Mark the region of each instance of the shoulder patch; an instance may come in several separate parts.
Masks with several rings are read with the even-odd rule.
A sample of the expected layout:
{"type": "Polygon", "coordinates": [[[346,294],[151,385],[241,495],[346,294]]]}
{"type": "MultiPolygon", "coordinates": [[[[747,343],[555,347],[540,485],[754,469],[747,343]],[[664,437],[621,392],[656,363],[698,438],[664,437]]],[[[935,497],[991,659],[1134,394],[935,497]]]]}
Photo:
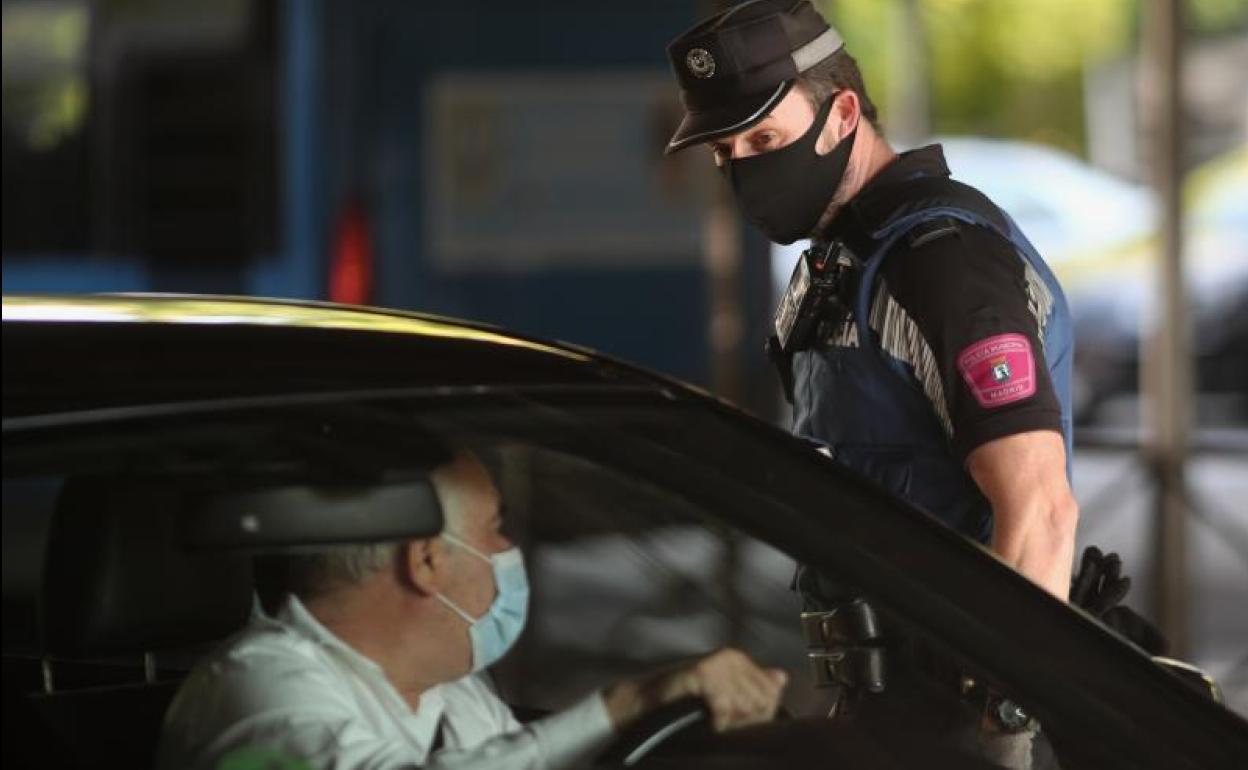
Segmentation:
{"type": "Polygon", "coordinates": [[[911,228],[907,234],[908,243],[911,248],[918,248],[933,241],[959,233],[959,226],[957,221],[951,217],[941,217],[921,223],[911,228]]]}
{"type": "Polygon", "coordinates": [[[969,345],[956,358],[957,367],[968,387],[982,408],[995,408],[1026,399],[1035,394],[1037,386],[1035,370],[1035,359],[1028,339],[1020,333],[1006,333],[985,338],[969,345]]]}

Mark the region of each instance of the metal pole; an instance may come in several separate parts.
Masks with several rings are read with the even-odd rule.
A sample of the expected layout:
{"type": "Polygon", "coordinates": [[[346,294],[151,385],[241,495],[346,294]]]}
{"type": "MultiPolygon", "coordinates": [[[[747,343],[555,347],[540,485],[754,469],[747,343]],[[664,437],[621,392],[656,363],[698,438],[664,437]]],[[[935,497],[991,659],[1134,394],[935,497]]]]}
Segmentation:
{"type": "Polygon", "coordinates": [[[710,314],[708,332],[711,351],[711,378],[713,391],[722,398],[741,405],[744,393],[741,360],[745,324],[742,297],[742,250],[741,223],[726,186],[722,183],[717,185],[704,222],[703,243],[704,266],[709,280],[709,304],[710,314]]]}
{"type": "MultiPolygon", "coordinates": [[[[711,384],[713,392],[720,397],[739,405],[744,403],[745,392],[742,359],[746,323],[743,301],[743,255],[742,226],[728,186],[722,183],[715,184],[703,224],[703,258],[709,284],[709,316],[708,333],[711,355],[711,384]]],[[[723,549],[719,566],[719,580],[725,603],[726,639],[729,644],[739,643],[743,635],[746,609],[736,579],[740,566],[740,545],[735,534],[726,532],[723,538],[723,549]]],[[[698,3],[699,17],[703,18],[732,6],[731,0],[702,0],[698,3]]]]}
{"type": "Polygon", "coordinates": [[[894,0],[893,19],[893,44],[888,48],[892,57],[888,94],[888,134],[904,146],[913,146],[930,136],[929,66],[926,38],[919,0],[894,0]]]}
{"type": "MultiPolygon", "coordinates": [[[[704,219],[703,256],[709,282],[710,315],[708,329],[711,352],[711,371],[712,389],[718,396],[737,404],[744,404],[744,380],[742,370],[743,341],[745,330],[742,269],[743,249],[741,223],[727,186],[717,184],[704,219]]],[[[746,611],[736,577],[741,567],[739,537],[726,530],[723,535],[723,547],[719,569],[719,580],[725,604],[726,642],[737,645],[743,637],[746,611]]]]}
{"type": "Polygon", "coordinates": [[[1179,658],[1188,651],[1186,584],[1186,521],[1187,511],[1185,469],[1188,451],[1193,395],[1189,321],[1182,267],[1183,236],[1182,205],[1182,60],[1183,0],[1152,0],[1146,38],[1151,79],[1143,91],[1154,96],[1149,113],[1153,163],[1153,179],[1160,208],[1161,253],[1158,265],[1156,299],[1160,311],[1155,328],[1142,344],[1141,394],[1147,394],[1145,413],[1149,422],[1145,451],[1155,474],[1156,491],[1155,572],[1155,617],[1172,644],[1172,654],[1179,658]]]}
{"type": "Polygon", "coordinates": [[[281,244],[276,254],[256,261],[249,270],[248,294],[264,296],[292,296],[313,299],[323,298],[327,232],[322,223],[326,216],[324,200],[326,157],[323,145],[324,126],[327,121],[323,83],[328,65],[325,41],[328,8],[325,0],[282,0],[278,12],[282,22],[280,92],[283,96],[278,119],[284,128],[282,167],[282,207],[281,244]]]}

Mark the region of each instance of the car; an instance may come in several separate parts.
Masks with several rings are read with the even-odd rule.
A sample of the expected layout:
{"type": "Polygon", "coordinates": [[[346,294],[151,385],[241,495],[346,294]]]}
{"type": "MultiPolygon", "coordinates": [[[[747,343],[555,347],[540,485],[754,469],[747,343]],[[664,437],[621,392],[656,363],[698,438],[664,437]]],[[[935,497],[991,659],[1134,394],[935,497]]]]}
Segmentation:
{"type": "MultiPolygon", "coordinates": [[[[884,634],[867,651],[890,660],[902,638],[940,651],[961,676],[1005,695],[1039,720],[1064,768],[1232,768],[1248,757],[1248,724],[1186,678],[1041,589],[978,546],[791,435],[693,387],[575,346],[516,335],[488,326],[405,312],[301,302],[194,296],[24,296],[3,299],[5,766],[140,767],[150,764],[165,707],[196,657],[246,622],[256,600],[267,601],[269,556],[336,543],[426,537],[441,531],[440,513],[429,505],[428,471],[449,446],[471,449],[491,468],[507,504],[509,533],[525,549],[533,592],[530,622],[517,648],[491,672],[499,693],[522,718],[548,711],[618,677],[731,643],[790,672],[785,719],[723,735],[710,732],[696,702],[655,713],[598,758],[604,766],[788,767],[842,762],[853,767],[985,767],[985,761],[943,744],[922,717],[886,725],[825,717],[822,682],[844,674],[843,659],[807,641],[790,583],[795,563],[811,564],[854,589],[879,609],[884,634]]],[[[966,708],[959,685],[933,680],[920,717],[966,708]]]]}

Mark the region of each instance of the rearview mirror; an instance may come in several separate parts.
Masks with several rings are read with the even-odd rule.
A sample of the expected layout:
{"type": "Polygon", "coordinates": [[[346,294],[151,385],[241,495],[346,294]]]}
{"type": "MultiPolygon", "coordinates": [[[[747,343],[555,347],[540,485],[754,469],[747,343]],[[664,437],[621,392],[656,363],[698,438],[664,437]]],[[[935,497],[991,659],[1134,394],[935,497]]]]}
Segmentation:
{"type": "Polygon", "coordinates": [[[300,484],[210,492],[189,501],[181,517],[180,534],[183,545],[190,549],[268,551],[298,551],[328,545],[428,538],[439,534],[443,528],[442,507],[428,478],[361,484],[300,484]]]}

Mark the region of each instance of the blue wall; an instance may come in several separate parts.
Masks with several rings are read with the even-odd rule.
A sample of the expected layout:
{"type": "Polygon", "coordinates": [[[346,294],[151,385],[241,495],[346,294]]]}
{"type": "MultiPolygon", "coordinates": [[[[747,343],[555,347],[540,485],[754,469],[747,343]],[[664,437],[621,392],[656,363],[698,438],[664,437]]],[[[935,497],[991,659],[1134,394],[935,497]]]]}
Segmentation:
{"type": "Polygon", "coordinates": [[[709,378],[706,280],[696,255],[674,255],[670,267],[595,269],[562,268],[506,273],[443,273],[431,265],[426,253],[423,85],[441,70],[556,70],[667,69],[664,47],[671,38],[695,22],[695,2],[490,2],[475,0],[439,4],[385,0],[287,0],[282,7],[279,90],[282,131],[282,249],[237,271],[149,270],[143,261],[75,255],[4,260],[4,291],[165,290],[324,298],[327,257],[335,217],[352,195],[363,201],[371,214],[377,261],[377,304],[478,319],[594,347],[702,384],[709,378]]]}
{"type": "Polygon", "coordinates": [[[705,382],[708,375],[705,278],[695,255],[671,260],[686,267],[659,269],[547,269],[505,274],[481,272],[446,274],[431,265],[426,254],[423,148],[425,125],[423,84],[442,70],[584,70],[666,68],[665,44],[694,21],[694,3],[660,2],[615,4],[572,2],[540,3],[507,2],[413,3],[374,1],[360,3],[336,2],[329,5],[329,29],[350,31],[330,39],[329,113],[344,117],[330,121],[329,154],[338,159],[330,172],[334,211],[354,189],[375,211],[379,277],[377,303],[486,320],[523,331],[589,345],[689,379],[705,382]]]}

